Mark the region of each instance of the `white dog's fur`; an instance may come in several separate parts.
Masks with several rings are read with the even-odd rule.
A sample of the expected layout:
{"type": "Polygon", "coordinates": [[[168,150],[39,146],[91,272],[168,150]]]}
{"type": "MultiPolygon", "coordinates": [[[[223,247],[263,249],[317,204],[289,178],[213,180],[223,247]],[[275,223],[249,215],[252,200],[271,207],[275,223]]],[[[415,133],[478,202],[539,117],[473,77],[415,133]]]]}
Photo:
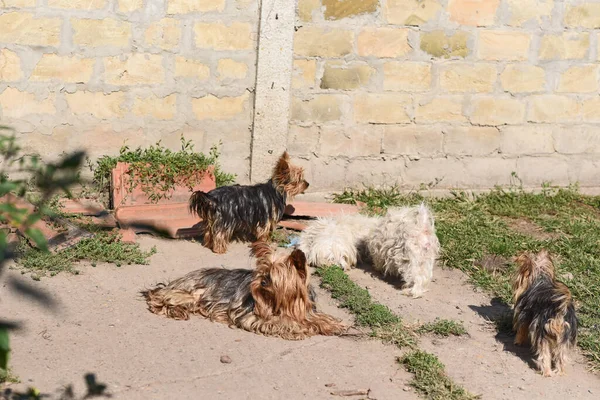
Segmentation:
{"type": "Polygon", "coordinates": [[[298,244],[298,248],[304,252],[309,263],[314,266],[321,266],[338,265],[345,270],[356,265],[358,258],[358,252],[357,248],[378,222],[378,219],[358,214],[352,214],[318,219],[312,222],[301,232],[298,244]]]}
{"type": "Polygon", "coordinates": [[[432,279],[434,265],[439,253],[440,245],[435,232],[434,220],[431,212],[425,204],[414,207],[391,208],[366,238],[366,244],[375,269],[386,275],[393,275],[401,277],[404,282],[403,292],[415,298],[420,296],[426,291],[425,287],[432,279]]]}

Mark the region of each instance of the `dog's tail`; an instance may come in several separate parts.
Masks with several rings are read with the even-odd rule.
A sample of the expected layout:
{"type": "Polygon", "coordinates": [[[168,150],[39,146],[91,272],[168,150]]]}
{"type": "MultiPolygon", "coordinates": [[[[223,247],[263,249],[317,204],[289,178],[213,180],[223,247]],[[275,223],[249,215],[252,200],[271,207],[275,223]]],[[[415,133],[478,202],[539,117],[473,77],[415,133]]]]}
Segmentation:
{"type": "Polygon", "coordinates": [[[211,198],[205,192],[199,191],[195,191],[191,196],[189,202],[189,211],[194,214],[204,219],[207,214],[211,212],[214,208],[215,204],[211,198]]]}
{"type": "Polygon", "coordinates": [[[433,216],[431,211],[426,205],[426,204],[422,202],[419,206],[418,209],[418,219],[419,225],[423,227],[433,225],[434,221],[433,216]]]}
{"type": "Polygon", "coordinates": [[[159,284],[156,288],[140,292],[144,297],[148,305],[148,309],[153,313],[159,315],[163,315],[176,320],[188,320],[190,313],[194,313],[196,300],[194,296],[190,292],[178,289],[174,289],[163,284],[159,284]]]}

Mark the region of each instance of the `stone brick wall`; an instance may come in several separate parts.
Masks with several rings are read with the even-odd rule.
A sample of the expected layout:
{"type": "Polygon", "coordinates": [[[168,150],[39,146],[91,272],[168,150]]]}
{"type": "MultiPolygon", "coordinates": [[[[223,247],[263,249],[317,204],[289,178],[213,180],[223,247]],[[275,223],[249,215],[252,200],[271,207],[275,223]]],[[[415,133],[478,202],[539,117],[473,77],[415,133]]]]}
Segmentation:
{"type": "Polygon", "coordinates": [[[85,147],[93,158],[103,154],[115,154],[125,141],[131,146],[154,144],[159,138],[170,148],[177,148],[182,133],[195,143],[196,149],[207,151],[222,139],[223,160],[228,171],[237,173],[240,183],[248,180],[256,57],[256,43],[258,24],[258,3],[250,0],[0,0],[0,122],[17,130],[26,149],[49,157],[71,149],[85,147]]]}
{"type": "Polygon", "coordinates": [[[287,147],[301,164],[307,167],[315,190],[367,184],[398,184],[408,189],[433,182],[439,188],[486,188],[509,183],[515,172],[525,186],[538,186],[546,181],[562,185],[577,182],[583,187],[600,187],[600,99],[599,94],[600,26],[600,1],[590,0],[298,0],[295,33],[290,127],[287,147]]]}

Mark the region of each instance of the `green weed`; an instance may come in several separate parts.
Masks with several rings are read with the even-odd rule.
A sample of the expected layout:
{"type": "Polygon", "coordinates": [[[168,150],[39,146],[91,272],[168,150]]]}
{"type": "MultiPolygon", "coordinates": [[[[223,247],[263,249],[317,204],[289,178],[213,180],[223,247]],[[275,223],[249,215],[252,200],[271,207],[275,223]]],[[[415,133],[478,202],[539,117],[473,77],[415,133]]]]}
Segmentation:
{"type": "Polygon", "coordinates": [[[462,322],[444,319],[437,319],[433,322],[424,324],[417,329],[417,332],[421,334],[432,333],[439,336],[448,337],[452,335],[455,336],[461,336],[467,334],[467,332],[462,322]]]}

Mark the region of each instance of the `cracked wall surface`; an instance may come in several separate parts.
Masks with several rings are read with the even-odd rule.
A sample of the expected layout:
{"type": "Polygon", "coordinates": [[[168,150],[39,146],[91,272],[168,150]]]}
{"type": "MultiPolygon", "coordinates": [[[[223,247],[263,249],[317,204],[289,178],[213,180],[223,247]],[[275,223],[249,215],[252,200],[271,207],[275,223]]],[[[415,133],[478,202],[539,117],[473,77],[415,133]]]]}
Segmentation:
{"type": "Polygon", "coordinates": [[[179,148],[181,134],[194,143],[195,149],[206,152],[221,141],[222,159],[227,171],[237,173],[239,182],[248,181],[256,58],[256,43],[258,24],[258,3],[247,0],[0,0],[0,122],[14,128],[26,150],[50,157],[84,146],[92,158],[105,154],[116,154],[124,143],[131,147],[146,146],[159,141],[173,149],[179,148]]]}
{"type": "Polygon", "coordinates": [[[408,189],[433,182],[438,188],[490,188],[498,184],[520,183],[513,173],[527,186],[537,186],[547,181],[562,185],[579,182],[582,187],[600,187],[600,144],[599,49],[600,3],[596,1],[572,0],[299,0],[294,41],[291,115],[288,148],[298,161],[306,167],[315,187],[337,189],[364,184],[395,184],[408,189]]]}

